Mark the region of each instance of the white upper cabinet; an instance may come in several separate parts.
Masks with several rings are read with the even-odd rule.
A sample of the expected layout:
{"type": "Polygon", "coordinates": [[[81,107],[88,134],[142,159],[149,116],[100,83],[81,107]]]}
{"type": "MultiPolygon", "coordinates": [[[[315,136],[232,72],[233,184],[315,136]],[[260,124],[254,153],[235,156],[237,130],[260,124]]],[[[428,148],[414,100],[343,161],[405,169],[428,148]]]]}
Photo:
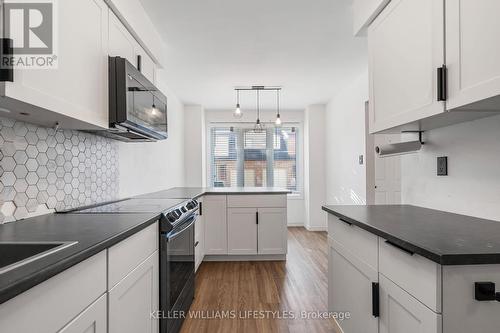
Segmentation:
{"type": "Polygon", "coordinates": [[[135,49],[137,43],[133,37],[121,22],[111,10],[109,10],[109,56],[118,56],[122,57],[126,59],[131,63],[135,65],[136,64],[135,49]]]}
{"type": "Polygon", "coordinates": [[[449,99],[446,106],[449,110],[460,108],[475,110],[500,110],[500,46],[498,42],[500,33],[500,21],[498,17],[500,10],[500,0],[446,0],[446,61],[449,77],[449,99]],[[490,100],[470,105],[469,104],[489,99],[490,100]]]}
{"type": "Polygon", "coordinates": [[[56,17],[58,21],[58,26],[55,32],[57,36],[57,51],[58,67],[54,69],[14,69],[14,82],[3,82],[1,94],[7,98],[1,100],[0,106],[13,111],[13,117],[22,112],[30,113],[24,120],[39,123],[46,126],[54,126],[57,121],[64,127],[84,129],[100,129],[108,127],[108,62],[107,58],[108,42],[108,6],[101,0],[58,1],[56,17]]]}
{"type": "Polygon", "coordinates": [[[354,35],[359,36],[366,34],[366,30],[368,25],[373,21],[382,10],[391,0],[352,0],[353,21],[353,25],[354,35]]]}
{"type": "Polygon", "coordinates": [[[368,29],[370,92],[370,132],[377,132],[401,125],[444,112],[445,108],[444,102],[438,101],[437,82],[437,69],[444,64],[444,0],[392,0],[375,20],[368,29]]]}
{"type": "Polygon", "coordinates": [[[119,56],[125,58],[137,68],[138,66],[138,59],[139,55],[141,64],[140,68],[141,72],[150,82],[155,83],[155,73],[156,65],[153,60],[140,45],[132,35],[113,12],[110,9],[109,14],[109,56],[119,56]]]}

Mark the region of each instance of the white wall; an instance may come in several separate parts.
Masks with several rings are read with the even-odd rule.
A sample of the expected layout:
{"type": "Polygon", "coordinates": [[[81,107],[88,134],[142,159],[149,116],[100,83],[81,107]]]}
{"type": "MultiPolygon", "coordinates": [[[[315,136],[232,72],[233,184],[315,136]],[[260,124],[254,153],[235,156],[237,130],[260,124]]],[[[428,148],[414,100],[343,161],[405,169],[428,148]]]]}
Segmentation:
{"type": "Polygon", "coordinates": [[[304,188],[305,210],[305,226],[308,230],[317,231],[327,229],[327,222],[326,215],[321,211],[321,206],[325,204],[326,187],[325,182],[325,125],[325,105],[312,105],[305,109],[304,132],[304,188]]]}
{"type": "MultiPolygon", "coordinates": [[[[210,123],[217,122],[226,123],[249,122],[254,122],[256,118],[256,112],[252,111],[244,110],[244,115],[242,119],[236,120],[233,118],[231,110],[222,111],[214,110],[205,110],[205,132],[210,123]]],[[[287,202],[288,206],[288,226],[304,226],[305,218],[305,205],[304,196],[299,197],[289,197],[287,202]]],[[[287,122],[291,122],[300,124],[299,129],[299,137],[303,137],[299,141],[299,156],[303,156],[303,147],[300,146],[304,136],[304,130],[303,126],[304,120],[304,111],[300,110],[281,110],[281,118],[285,126],[287,122]]],[[[272,126],[276,116],[275,112],[263,111],[261,115],[262,121],[267,123],[268,126],[272,126]]],[[[208,151],[205,147],[205,157],[207,157],[208,151]]],[[[298,161],[303,163],[303,158],[299,157],[300,161],[298,161]]],[[[186,160],[186,163],[190,163],[191,161],[186,160]]],[[[207,174],[207,170],[205,167],[205,174],[207,174]]],[[[206,186],[206,179],[204,184],[206,186]]],[[[303,165],[301,167],[303,171],[303,165]]]]}
{"type": "Polygon", "coordinates": [[[358,155],[365,155],[365,103],[368,99],[368,75],[366,70],[363,73],[346,84],[345,88],[337,93],[327,105],[325,121],[326,145],[326,203],[331,204],[364,204],[366,200],[366,183],[365,166],[358,163],[358,155]]]}
{"type": "Polygon", "coordinates": [[[157,84],[159,89],[168,97],[168,138],[162,141],[151,143],[120,143],[119,150],[120,196],[125,197],[165,189],[176,186],[184,186],[185,175],[184,162],[184,109],[183,105],[173,94],[165,84],[165,72],[161,70],[157,72],[158,81],[157,84]]]}
{"type": "Polygon", "coordinates": [[[402,157],[402,199],[404,203],[496,220],[500,220],[500,116],[496,116],[429,131],[424,134],[425,145],[419,153],[402,157]],[[437,156],[448,156],[449,176],[436,176],[437,156]]]}
{"type": "Polygon", "coordinates": [[[184,111],[185,130],[184,132],[185,156],[185,165],[186,181],[185,186],[192,187],[199,187],[204,186],[206,175],[206,162],[205,153],[206,149],[205,140],[205,109],[201,106],[196,106],[185,106],[184,111]]]}

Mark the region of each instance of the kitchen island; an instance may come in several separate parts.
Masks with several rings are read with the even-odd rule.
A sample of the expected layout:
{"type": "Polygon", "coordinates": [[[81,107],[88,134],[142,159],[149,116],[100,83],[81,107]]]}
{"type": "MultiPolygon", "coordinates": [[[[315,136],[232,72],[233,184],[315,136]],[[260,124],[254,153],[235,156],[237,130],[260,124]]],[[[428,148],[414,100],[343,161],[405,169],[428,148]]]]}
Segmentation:
{"type": "Polygon", "coordinates": [[[405,332],[409,331],[434,332],[497,332],[500,324],[500,302],[495,301],[495,292],[500,290],[500,223],[498,222],[409,205],[340,206],[323,206],[323,210],[328,212],[329,268],[329,307],[331,311],[351,311],[352,319],[341,323],[344,332],[405,332]]]}

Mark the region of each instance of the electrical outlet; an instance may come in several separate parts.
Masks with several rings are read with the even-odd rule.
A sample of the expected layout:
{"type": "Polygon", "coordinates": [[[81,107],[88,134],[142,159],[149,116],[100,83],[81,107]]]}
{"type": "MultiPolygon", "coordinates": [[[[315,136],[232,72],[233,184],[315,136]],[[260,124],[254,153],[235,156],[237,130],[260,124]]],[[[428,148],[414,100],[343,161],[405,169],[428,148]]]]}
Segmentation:
{"type": "Polygon", "coordinates": [[[448,174],[448,160],[447,156],[442,156],[444,157],[437,157],[437,175],[440,176],[447,176],[448,174]]]}

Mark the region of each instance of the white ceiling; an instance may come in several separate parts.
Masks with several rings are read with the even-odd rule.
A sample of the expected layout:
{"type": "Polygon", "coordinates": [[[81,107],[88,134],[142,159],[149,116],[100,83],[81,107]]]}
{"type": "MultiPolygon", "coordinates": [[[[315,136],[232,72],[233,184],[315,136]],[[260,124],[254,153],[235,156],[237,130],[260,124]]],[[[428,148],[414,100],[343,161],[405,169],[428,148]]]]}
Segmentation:
{"type": "MultiPolygon", "coordinates": [[[[282,100],[284,109],[302,109],[308,105],[328,102],[349,78],[360,73],[366,66],[366,39],[352,37],[351,0],[254,0],[250,1],[234,0],[140,0],[168,47],[167,71],[171,88],[185,104],[201,104],[207,109],[234,109],[235,99],[234,86],[264,85],[283,86],[282,100]]],[[[255,94],[242,93],[241,107],[255,109],[255,94]]],[[[264,108],[274,108],[276,97],[270,93],[264,93],[262,104],[264,108]]]]}

